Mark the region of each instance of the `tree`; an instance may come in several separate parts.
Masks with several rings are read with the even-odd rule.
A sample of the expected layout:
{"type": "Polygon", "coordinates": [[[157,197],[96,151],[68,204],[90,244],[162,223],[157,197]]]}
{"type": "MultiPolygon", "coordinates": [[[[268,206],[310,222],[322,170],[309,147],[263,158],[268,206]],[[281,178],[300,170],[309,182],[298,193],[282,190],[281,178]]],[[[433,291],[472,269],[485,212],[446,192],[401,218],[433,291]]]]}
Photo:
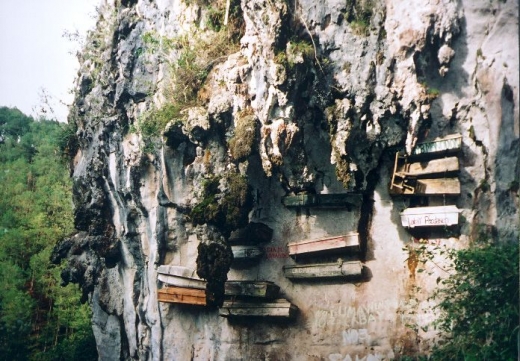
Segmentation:
{"type": "Polygon", "coordinates": [[[97,360],[96,348],[90,323],[90,312],[87,305],[81,305],[79,290],[72,287],[60,287],[60,267],[51,264],[49,257],[56,242],[73,231],[71,192],[71,181],[68,176],[67,166],[61,157],[60,144],[65,126],[57,122],[42,119],[38,121],[24,115],[19,110],[0,107],[0,134],[2,138],[0,145],[0,194],[0,360],[21,360],[25,359],[42,360],[97,360]]]}
{"type": "Polygon", "coordinates": [[[34,122],[32,118],[25,115],[19,110],[15,108],[0,107],[0,135],[3,138],[12,138],[16,140],[28,131],[31,123],[34,122]]]}
{"type": "Polygon", "coordinates": [[[518,242],[480,245],[463,250],[452,251],[448,255],[453,264],[455,273],[439,283],[443,286],[436,294],[440,301],[438,307],[442,314],[436,323],[444,337],[443,342],[435,348],[431,358],[435,360],[517,360],[517,347],[519,291],[518,287],[519,273],[518,242]]]}

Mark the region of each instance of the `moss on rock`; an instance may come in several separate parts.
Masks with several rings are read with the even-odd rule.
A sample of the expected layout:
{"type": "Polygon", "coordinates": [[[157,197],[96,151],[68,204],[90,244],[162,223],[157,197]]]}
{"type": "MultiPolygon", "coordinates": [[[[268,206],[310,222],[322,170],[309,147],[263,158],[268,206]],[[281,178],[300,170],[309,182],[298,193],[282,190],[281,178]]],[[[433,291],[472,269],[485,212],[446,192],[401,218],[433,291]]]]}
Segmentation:
{"type": "Polygon", "coordinates": [[[238,113],[235,118],[235,135],[230,139],[228,144],[231,155],[233,159],[240,162],[247,159],[251,155],[256,138],[257,130],[257,126],[256,117],[251,110],[245,110],[238,113]]]}
{"type": "Polygon", "coordinates": [[[338,159],[336,165],[336,175],[338,180],[342,182],[342,183],[345,188],[349,188],[351,179],[351,172],[349,167],[349,163],[347,160],[342,157],[338,157],[338,159]]]}
{"type": "Polygon", "coordinates": [[[233,254],[230,247],[226,244],[216,243],[209,243],[211,244],[200,243],[198,247],[197,264],[197,273],[199,277],[207,280],[206,291],[206,299],[207,305],[211,307],[214,306],[218,307],[222,306],[224,299],[225,283],[227,280],[227,274],[233,260],[233,254]]]}
{"type": "Polygon", "coordinates": [[[232,173],[221,176],[215,176],[209,179],[204,183],[203,188],[202,200],[193,209],[190,214],[191,219],[194,225],[211,224],[215,226],[227,237],[230,235],[231,231],[235,230],[246,225],[248,220],[248,214],[252,207],[252,198],[249,185],[246,177],[236,173],[232,173]]]}

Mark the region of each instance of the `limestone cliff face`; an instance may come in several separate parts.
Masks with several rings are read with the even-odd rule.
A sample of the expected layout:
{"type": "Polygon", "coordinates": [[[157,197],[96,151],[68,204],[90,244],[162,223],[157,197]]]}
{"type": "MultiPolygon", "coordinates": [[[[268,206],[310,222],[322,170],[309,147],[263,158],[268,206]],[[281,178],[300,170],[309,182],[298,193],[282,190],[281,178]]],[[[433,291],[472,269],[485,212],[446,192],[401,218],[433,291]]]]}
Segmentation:
{"type": "Polygon", "coordinates": [[[462,134],[460,196],[429,197],[429,205],[453,204],[462,210],[457,231],[421,233],[422,243],[459,248],[476,238],[518,238],[519,124],[518,77],[518,3],[511,0],[348,1],[258,0],[234,2],[238,41],[225,55],[207,60],[208,75],[198,89],[197,101],[182,109],[182,121],[175,119],[153,137],[144,130],[154,110],[168,104],[182,89],[172,87],[172,69],[183,50],[179,39],[203,39],[216,31],[209,25],[214,9],[225,9],[225,2],[166,0],[113,0],[101,6],[98,25],[81,57],[76,96],[69,120],[77,125],[76,140],[71,147],[77,234],[56,246],[54,260],[67,262],[63,280],[79,284],[93,311],[93,326],[101,359],[184,360],[320,360],[389,359],[427,351],[435,334],[424,327],[433,319],[427,298],[441,272],[430,264],[429,272],[418,273],[411,252],[415,238],[400,224],[399,213],[417,199],[390,195],[388,189],[397,150],[410,154],[418,142],[456,133],[462,134]],[[201,266],[200,245],[219,245],[222,255],[229,251],[227,241],[232,232],[250,222],[263,223],[274,231],[263,259],[248,267],[231,267],[226,278],[271,280],[280,286],[282,295],[300,309],[296,320],[287,323],[265,320],[234,322],[218,316],[218,311],[157,302],[157,268],[161,265],[201,266]],[[296,263],[285,255],[286,243],[351,232],[359,232],[361,251],[353,257],[363,262],[365,277],[358,282],[292,282],[283,276],[282,266],[296,263]],[[362,195],[362,205],[353,209],[285,208],[280,199],[287,195],[355,192],[362,195]],[[216,182],[212,194],[208,194],[209,183],[216,182]]]}

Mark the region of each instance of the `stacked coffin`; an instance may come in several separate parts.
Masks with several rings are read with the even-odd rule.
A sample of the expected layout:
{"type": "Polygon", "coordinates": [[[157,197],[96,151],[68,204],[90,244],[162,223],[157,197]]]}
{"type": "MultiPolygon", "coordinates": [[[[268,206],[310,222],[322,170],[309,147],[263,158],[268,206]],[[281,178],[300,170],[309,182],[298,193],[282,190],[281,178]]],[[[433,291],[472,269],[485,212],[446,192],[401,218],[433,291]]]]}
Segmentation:
{"type": "Polygon", "coordinates": [[[459,162],[456,153],[461,149],[462,139],[462,135],[453,135],[446,137],[437,139],[433,141],[417,144],[409,157],[402,152],[396,152],[393,172],[390,187],[390,194],[396,194],[426,196],[433,195],[456,195],[460,194],[460,183],[456,173],[459,171],[459,162]]]}
{"type": "Polygon", "coordinates": [[[327,253],[334,253],[351,250],[354,251],[359,251],[359,234],[356,232],[350,232],[345,235],[300,241],[288,244],[288,253],[293,258],[299,255],[327,253]]]}
{"type": "MultiPolygon", "coordinates": [[[[390,187],[390,193],[395,194],[417,196],[455,196],[460,194],[460,184],[457,174],[459,170],[459,161],[457,155],[462,146],[462,137],[459,133],[431,141],[417,144],[410,156],[406,156],[401,152],[396,153],[393,172],[390,187]]],[[[458,215],[461,211],[455,206],[420,207],[408,208],[401,213],[401,221],[403,226],[409,228],[421,227],[450,226],[458,224],[458,215]]]]}
{"type": "Polygon", "coordinates": [[[180,266],[173,266],[163,265],[158,268],[158,280],[162,282],[164,286],[162,289],[158,289],[158,301],[160,302],[195,305],[202,306],[206,306],[206,281],[199,278],[194,270],[180,266]]]}
{"type": "MultiPolygon", "coordinates": [[[[356,232],[350,232],[345,235],[296,242],[288,244],[288,254],[295,259],[299,256],[315,256],[331,254],[340,254],[353,252],[356,253],[359,251],[359,234],[356,232]]],[[[351,278],[362,275],[362,264],[358,261],[350,261],[348,262],[340,260],[339,262],[284,266],[284,273],[287,278],[292,279],[332,278],[351,278]]]]}
{"type": "MultiPolygon", "coordinates": [[[[335,255],[345,255],[358,254],[360,250],[359,234],[356,232],[350,232],[343,235],[326,237],[289,243],[287,246],[289,255],[294,259],[298,261],[306,257],[317,257],[335,255]]],[[[287,265],[283,267],[285,277],[293,280],[306,279],[320,279],[324,278],[331,279],[351,279],[361,276],[363,267],[361,261],[345,261],[340,258],[339,262],[331,263],[312,263],[292,265],[287,265]]],[[[339,194],[301,194],[283,197],[282,203],[288,208],[295,207],[310,207],[330,209],[346,208],[347,210],[358,209],[361,207],[363,200],[362,195],[357,193],[341,193],[339,194]]]]}
{"type": "Polygon", "coordinates": [[[288,301],[279,297],[279,287],[272,282],[264,281],[227,281],[225,285],[225,294],[228,298],[220,309],[219,315],[223,317],[233,318],[254,317],[279,318],[294,318],[298,308],[288,301]]]}

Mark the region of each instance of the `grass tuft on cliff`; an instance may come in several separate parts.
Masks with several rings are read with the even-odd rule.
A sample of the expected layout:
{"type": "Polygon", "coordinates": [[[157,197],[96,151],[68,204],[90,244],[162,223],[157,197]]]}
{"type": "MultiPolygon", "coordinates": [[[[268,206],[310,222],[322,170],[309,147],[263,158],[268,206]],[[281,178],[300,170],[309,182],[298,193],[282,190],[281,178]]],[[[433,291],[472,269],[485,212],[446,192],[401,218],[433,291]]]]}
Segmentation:
{"type": "Polygon", "coordinates": [[[219,1],[209,4],[199,2],[196,6],[202,6],[207,18],[206,29],[195,28],[189,33],[172,38],[159,35],[153,32],[148,32],[143,35],[142,39],[146,53],[156,55],[159,60],[166,63],[167,73],[163,82],[163,93],[165,100],[162,106],[148,110],[131,130],[140,131],[144,137],[160,136],[170,121],[184,121],[183,110],[191,107],[204,105],[208,98],[198,94],[203,87],[209,74],[214,66],[239,50],[239,41],[244,31],[243,19],[239,1],[231,1],[228,24],[224,26],[224,12],[225,2],[219,1]]]}
{"type": "Polygon", "coordinates": [[[237,113],[235,117],[235,132],[233,137],[229,140],[228,144],[231,155],[235,161],[242,161],[247,159],[252,153],[257,131],[257,120],[252,109],[247,109],[237,113]]]}

